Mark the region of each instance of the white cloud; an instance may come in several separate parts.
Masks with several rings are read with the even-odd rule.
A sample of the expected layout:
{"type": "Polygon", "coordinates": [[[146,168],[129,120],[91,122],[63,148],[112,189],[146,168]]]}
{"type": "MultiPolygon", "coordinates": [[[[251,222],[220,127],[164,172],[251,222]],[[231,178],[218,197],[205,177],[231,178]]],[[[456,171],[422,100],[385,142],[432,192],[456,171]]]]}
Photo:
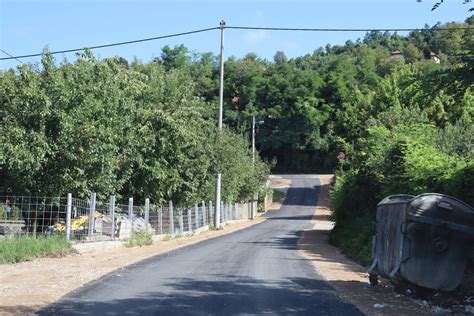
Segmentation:
{"type": "Polygon", "coordinates": [[[246,33],[245,33],[243,38],[246,43],[249,44],[257,44],[269,38],[270,38],[270,32],[266,30],[253,30],[255,31],[250,31],[246,33]]]}

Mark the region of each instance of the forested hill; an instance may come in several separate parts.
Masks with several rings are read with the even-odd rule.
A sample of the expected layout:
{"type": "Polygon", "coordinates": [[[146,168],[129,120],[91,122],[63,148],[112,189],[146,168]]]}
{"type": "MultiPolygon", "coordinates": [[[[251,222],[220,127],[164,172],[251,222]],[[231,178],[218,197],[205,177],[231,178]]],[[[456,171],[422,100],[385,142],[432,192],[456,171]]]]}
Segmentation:
{"type": "MultiPolygon", "coordinates": [[[[318,48],[311,54],[291,59],[287,59],[284,52],[276,52],[272,61],[261,59],[256,54],[250,53],[241,59],[230,57],[225,64],[224,115],[225,123],[239,131],[249,131],[251,119],[254,115],[264,123],[258,126],[257,137],[257,147],[262,157],[269,160],[276,160],[275,172],[312,172],[332,170],[337,164],[337,152],[344,151],[349,155],[353,149],[360,152],[370,124],[383,121],[392,126],[397,123],[408,120],[430,123],[437,127],[443,128],[454,124],[462,118],[469,119],[472,114],[472,99],[474,30],[463,29],[474,24],[474,18],[470,17],[465,23],[454,23],[440,24],[402,36],[390,33],[368,32],[363,39],[355,42],[347,41],[345,45],[318,48]]],[[[217,57],[210,54],[191,54],[185,46],[164,47],[161,57],[154,60],[168,69],[187,69],[201,94],[206,100],[217,104],[219,70],[217,57]]],[[[146,70],[147,66],[135,61],[130,67],[146,70]]]]}
{"type": "MultiPolygon", "coordinates": [[[[416,194],[431,192],[448,194],[474,205],[474,65],[474,16],[461,23],[440,24],[402,36],[390,33],[370,32],[361,40],[355,42],[347,41],[345,45],[317,48],[312,54],[290,59],[282,52],[277,52],[271,62],[251,53],[241,59],[230,58],[225,62],[224,117],[227,125],[240,132],[249,133],[252,115],[257,117],[257,148],[264,159],[275,161],[274,172],[287,173],[309,173],[336,171],[336,181],[332,189],[331,200],[336,227],[332,232],[332,240],[349,255],[364,263],[369,263],[377,202],[392,194],[416,194]],[[338,152],[344,152],[345,160],[337,161],[338,152]]],[[[205,100],[217,105],[219,67],[217,57],[210,54],[190,55],[185,46],[164,47],[161,58],[154,60],[168,69],[187,69],[205,100]]],[[[135,61],[131,67],[148,67],[135,61]]]]}

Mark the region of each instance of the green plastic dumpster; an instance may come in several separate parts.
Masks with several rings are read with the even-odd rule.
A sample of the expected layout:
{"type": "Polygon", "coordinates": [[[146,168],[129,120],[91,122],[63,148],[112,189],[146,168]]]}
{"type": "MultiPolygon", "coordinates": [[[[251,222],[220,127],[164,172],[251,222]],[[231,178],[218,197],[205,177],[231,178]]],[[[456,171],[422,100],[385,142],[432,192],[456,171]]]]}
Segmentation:
{"type": "Polygon", "coordinates": [[[387,278],[394,278],[399,270],[402,260],[402,255],[404,236],[400,228],[402,224],[406,222],[407,208],[410,201],[415,197],[412,195],[392,195],[385,198],[377,204],[376,225],[376,233],[373,238],[372,251],[373,262],[369,269],[370,280],[373,285],[377,284],[377,276],[381,276],[387,278]]]}
{"type": "Polygon", "coordinates": [[[465,203],[453,197],[434,193],[427,193],[410,198],[406,196],[393,196],[385,199],[379,203],[377,213],[377,232],[374,238],[373,262],[369,269],[371,283],[375,283],[377,275],[410,283],[420,287],[437,290],[450,291],[458,287],[462,279],[466,265],[468,249],[473,246],[474,234],[474,209],[465,203]],[[385,221],[381,220],[386,212],[390,214],[385,221]]]}

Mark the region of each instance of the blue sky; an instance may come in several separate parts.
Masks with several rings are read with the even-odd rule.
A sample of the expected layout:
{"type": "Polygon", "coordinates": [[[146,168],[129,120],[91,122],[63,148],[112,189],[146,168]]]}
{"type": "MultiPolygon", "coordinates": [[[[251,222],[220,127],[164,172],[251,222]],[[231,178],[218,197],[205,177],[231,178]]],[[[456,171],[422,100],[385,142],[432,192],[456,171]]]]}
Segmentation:
{"type": "MultiPolygon", "coordinates": [[[[222,18],[230,26],[298,27],[315,28],[418,28],[438,22],[463,21],[470,15],[468,11],[470,4],[463,5],[461,0],[448,1],[432,13],[430,9],[436,1],[428,0],[418,3],[414,0],[377,0],[345,1],[295,0],[291,1],[271,0],[208,0],[202,1],[180,0],[171,1],[121,0],[98,0],[94,1],[52,0],[0,0],[0,48],[13,55],[20,55],[41,52],[46,45],[51,50],[59,50],[131,40],[217,26],[222,18]]],[[[241,57],[250,51],[270,60],[277,50],[282,50],[290,57],[301,56],[327,44],[342,44],[349,39],[363,38],[364,33],[310,33],[225,30],[225,56],[241,57]]],[[[192,51],[217,53],[219,48],[219,30],[210,32],[125,46],[95,50],[95,55],[102,58],[117,55],[130,59],[136,56],[145,62],[160,55],[162,46],[184,44],[192,51]]],[[[0,69],[15,67],[18,61],[0,61],[0,69]]],[[[74,60],[74,54],[56,55],[57,60],[64,58],[74,60]]],[[[37,62],[39,58],[24,58],[23,62],[37,62]]]]}

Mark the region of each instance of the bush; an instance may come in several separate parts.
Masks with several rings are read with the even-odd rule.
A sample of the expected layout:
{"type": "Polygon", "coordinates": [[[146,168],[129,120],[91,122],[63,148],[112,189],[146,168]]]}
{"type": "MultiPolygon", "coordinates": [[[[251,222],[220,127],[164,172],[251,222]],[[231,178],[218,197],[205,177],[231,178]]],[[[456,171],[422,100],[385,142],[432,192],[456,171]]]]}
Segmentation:
{"type": "Polygon", "coordinates": [[[360,174],[356,171],[347,171],[349,172],[337,174],[331,193],[331,207],[333,211],[331,218],[335,223],[335,227],[331,233],[330,238],[331,243],[339,246],[346,255],[365,265],[369,263],[371,259],[372,237],[374,233],[374,225],[376,208],[377,190],[377,183],[372,180],[364,174],[360,174]]]}
{"type": "Polygon", "coordinates": [[[0,220],[6,220],[7,218],[7,214],[6,207],[4,205],[0,205],[0,220]]]}
{"type": "Polygon", "coordinates": [[[138,246],[151,245],[153,242],[153,236],[150,232],[146,231],[141,231],[136,233],[135,233],[131,239],[127,241],[126,246],[127,247],[134,247],[138,246]]]}
{"type": "Polygon", "coordinates": [[[346,254],[364,264],[370,262],[371,237],[374,232],[374,226],[377,203],[385,197],[394,194],[410,194],[414,195],[430,192],[446,194],[456,197],[472,205],[474,201],[474,193],[472,189],[474,185],[474,163],[472,146],[457,144],[464,141],[468,138],[462,137],[458,140],[453,137],[449,137],[450,145],[446,146],[446,132],[431,125],[422,124],[392,126],[388,128],[383,126],[374,126],[368,129],[368,136],[363,142],[363,147],[357,155],[358,169],[338,172],[331,194],[332,218],[336,224],[331,236],[332,242],[340,246],[346,254]]]}

